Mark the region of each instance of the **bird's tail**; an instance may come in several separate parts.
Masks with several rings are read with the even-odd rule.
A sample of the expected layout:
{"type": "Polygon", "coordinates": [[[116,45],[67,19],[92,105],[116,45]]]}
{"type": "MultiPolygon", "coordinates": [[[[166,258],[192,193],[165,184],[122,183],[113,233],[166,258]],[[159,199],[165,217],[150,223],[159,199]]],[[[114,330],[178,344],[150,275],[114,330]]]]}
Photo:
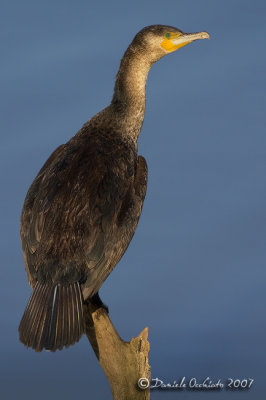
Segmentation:
{"type": "Polygon", "coordinates": [[[83,315],[83,303],[80,285],[78,282],[68,285],[58,284],[55,286],[44,284],[36,283],[32,294],[26,308],[19,326],[19,334],[21,342],[27,347],[31,347],[36,351],[41,351],[44,349],[54,351],[73,344],[79,340],[85,330],[83,315]]]}

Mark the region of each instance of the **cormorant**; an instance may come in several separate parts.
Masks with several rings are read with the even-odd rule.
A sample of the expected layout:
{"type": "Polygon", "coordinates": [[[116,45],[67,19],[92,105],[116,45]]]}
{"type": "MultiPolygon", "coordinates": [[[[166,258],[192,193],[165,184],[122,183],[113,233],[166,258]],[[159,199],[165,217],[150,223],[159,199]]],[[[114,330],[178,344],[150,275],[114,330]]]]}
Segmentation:
{"type": "Polygon", "coordinates": [[[145,86],[148,73],[152,65],[165,55],[173,52],[195,40],[209,38],[208,32],[186,33],[172,26],[154,25],[143,28],[135,37],[123,56],[117,76],[111,104],[93,117],[66,143],[58,147],[47,160],[30,187],[25,200],[21,217],[21,239],[27,275],[33,291],[19,326],[20,340],[27,346],[39,351],[44,349],[54,351],[77,342],[84,332],[83,309],[82,303],[87,299],[101,303],[98,294],[99,288],[122,257],[128,246],[136,229],[145,197],[147,181],[147,167],[145,159],[137,154],[137,143],[145,112],[145,86]]]}

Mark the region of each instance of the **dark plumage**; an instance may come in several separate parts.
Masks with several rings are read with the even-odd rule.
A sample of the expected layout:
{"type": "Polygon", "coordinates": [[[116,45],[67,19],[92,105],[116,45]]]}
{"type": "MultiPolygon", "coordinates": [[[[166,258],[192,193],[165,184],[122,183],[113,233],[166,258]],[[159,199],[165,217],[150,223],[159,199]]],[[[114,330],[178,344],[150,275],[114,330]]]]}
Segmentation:
{"type": "MultiPolygon", "coordinates": [[[[147,182],[147,166],[144,158],[137,155],[137,141],[143,121],[145,109],[145,86],[148,72],[152,64],[164,55],[181,47],[180,40],[187,35],[172,27],[156,25],[144,29],[138,33],[124,55],[117,77],[112,103],[86,123],[71,140],[57,148],[45,163],[32,184],[27,194],[21,215],[21,238],[27,274],[33,292],[19,326],[20,340],[27,346],[41,352],[43,348],[54,351],[77,342],[84,332],[82,302],[89,298],[97,297],[99,288],[121,258],[129,244],[136,229],[145,197],[147,182]],[[180,46],[172,50],[167,50],[172,46],[180,46]]],[[[191,41],[202,37],[190,34],[191,41]]]]}

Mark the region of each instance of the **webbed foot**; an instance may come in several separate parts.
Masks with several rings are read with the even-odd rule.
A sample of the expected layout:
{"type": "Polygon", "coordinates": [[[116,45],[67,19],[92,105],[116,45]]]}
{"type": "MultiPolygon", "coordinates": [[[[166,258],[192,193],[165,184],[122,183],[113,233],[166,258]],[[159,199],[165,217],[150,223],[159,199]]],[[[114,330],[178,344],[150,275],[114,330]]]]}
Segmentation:
{"type": "Polygon", "coordinates": [[[107,305],[103,303],[100,297],[98,292],[95,294],[89,299],[92,304],[98,308],[104,308],[109,315],[109,309],[107,305]]]}

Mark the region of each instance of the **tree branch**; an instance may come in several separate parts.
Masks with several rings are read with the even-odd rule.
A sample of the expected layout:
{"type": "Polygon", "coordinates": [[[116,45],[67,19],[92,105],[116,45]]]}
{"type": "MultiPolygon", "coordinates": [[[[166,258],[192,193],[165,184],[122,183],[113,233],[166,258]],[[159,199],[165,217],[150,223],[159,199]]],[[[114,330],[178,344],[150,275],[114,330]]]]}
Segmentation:
{"type": "Polygon", "coordinates": [[[113,325],[106,310],[102,307],[98,308],[88,301],[84,304],[84,314],[86,326],[86,333],[89,340],[103,370],[109,382],[114,400],[150,400],[150,389],[142,390],[138,388],[138,380],[145,377],[150,382],[150,367],[148,361],[149,346],[148,337],[148,328],[146,327],[136,338],[132,338],[130,342],[124,342],[120,337],[113,325]]]}

